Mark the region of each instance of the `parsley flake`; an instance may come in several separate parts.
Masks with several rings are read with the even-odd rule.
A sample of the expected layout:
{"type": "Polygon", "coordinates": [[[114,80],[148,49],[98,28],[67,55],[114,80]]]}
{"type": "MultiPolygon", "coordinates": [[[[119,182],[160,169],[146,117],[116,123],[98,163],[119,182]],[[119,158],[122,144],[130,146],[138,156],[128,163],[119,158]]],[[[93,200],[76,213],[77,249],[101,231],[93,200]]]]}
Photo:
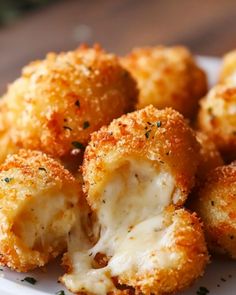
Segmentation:
{"type": "Polygon", "coordinates": [[[199,289],[196,294],[199,295],[205,295],[211,292],[205,287],[201,287],[203,286],[199,287],[199,289]]]}
{"type": "Polygon", "coordinates": [[[145,137],[148,139],[150,135],[151,130],[149,130],[145,133],[145,137]]]}
{"type": "Polygon", "coordinates": [[[158,121],[156,125],[158,126],[156,127],[161,127],[162,123],[161,121],[158,121]]]}
{"type": "Polygon", "coordinates": [[[226,282],[226,279],[222,277],[221,280],[222,282],[226,282]]]}
{"type": "Polygon", "coordinates": [[[207,110],[210,115],[212,114],[212,108],[210,106],[207,110]]]}
{"type": "Polygon", "coordinates": [[[73,141],[72,144],[76,149],[84,150],[85,148],[83,144],[77,141],[73,141]]]}
{"type": "Polygon", "coordinates": [[[55,293],[58,295],[65,295],[65,292],[63,290],[61,290],[55,293]]]}
{"type": "Polygon", "coordinates": [[[26,277],[20,281],[24,282],[24,281],[33,285],[35,285],[37,281],[35,278],[31,277],[26,277]]]}
{"type": "Polygon", "coordinates": [[[83,129],[86,129],[90,127],[90,123],[87,121],[86,120],[83,124],[83,129]]]}
{"type": "Polygon", "coordinates": [[[14,178],[10,178],[6,177],[5,179],[4,177],[4,181],[7,183],[8,183],[14,178]]]}

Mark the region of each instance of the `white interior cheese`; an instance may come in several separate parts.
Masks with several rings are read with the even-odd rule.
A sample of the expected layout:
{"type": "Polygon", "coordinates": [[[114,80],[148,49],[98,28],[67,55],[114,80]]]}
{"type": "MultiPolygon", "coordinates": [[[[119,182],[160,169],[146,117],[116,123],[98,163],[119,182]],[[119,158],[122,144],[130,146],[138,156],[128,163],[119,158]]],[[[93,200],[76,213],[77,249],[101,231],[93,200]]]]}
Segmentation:
{"type": "Polygon", "coordinates": [[[71,198],[71,202],[62,194],[60,193],[56,195],[52,194],[45,194],[39,197],[30,196],[28,201],[21,209],[18,214],[17,222],[13,226],[13,230],[16,235],[20,237],[29,248],[33,249],[38,246],[41,247],[48,246],[57,238],[63,237],[64,241],[75,221],[75,214],[74,210],[72,206],[73,202],[72,195],[71,198]]]}
{"type": "Polygon", "coordinates": [[[171,251],[167,248],[171,246],[174,224],[167,227],[162,215],[156,217],[150,218],[134,227],[132,231],[128,233],[122,242],[117,248],[114,255],[109,262],[109,266],[112,271],[112,275],[115,276],[122,274],[124,272],[136,273],[151,270],[158,267],[165,268],[173,264],[173,260],[177,261],[180,257],[177,255],[171,255],[171,251]]]}
{"type": "Polygon", "coordinates": [[[134,272],[135,273],[153,269],[155,267],[167,267],[180,258],[177,254],[172,254],[170,249],[174,224],[164,218],[163,212],[165,208],[180,197],[180,193],[175,186],[175,182],[171,174],[160,167],[154,167],[150,161],[138,161],[133,159],[129,159],[118,168],[110,173],[106,181],[106,184],[100,194],[101,204],[97,213],[101,228],[100,237],[97,243],[91,249],[87,244],[87,249],[77,247],[71,247],[69,255],[72,261],[73,269],[73,273],[64,275],[62,280],[69,289],[75,292],[86,292],[90,294],[104,295],[115,288],[111,277],[134,272]],[[108,263],[100,268],[95,268],[94,263],[97,253],[105,254],[108,259],[108,263]]]}

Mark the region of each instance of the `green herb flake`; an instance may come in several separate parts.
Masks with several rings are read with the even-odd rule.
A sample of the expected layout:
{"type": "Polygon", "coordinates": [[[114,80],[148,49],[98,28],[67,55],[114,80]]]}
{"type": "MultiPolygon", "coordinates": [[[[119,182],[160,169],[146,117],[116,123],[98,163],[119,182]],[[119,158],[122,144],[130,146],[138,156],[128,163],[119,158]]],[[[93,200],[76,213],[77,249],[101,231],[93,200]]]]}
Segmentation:
{"type": "Polygon", "coordinates": [[[209,114],[212,114],[212,108],[210,106],[207,110],[209,114]]]}
{"type": "Polygon", "coordinates": [[[76,106],[79,107],[80,107],[80,101],[78,99],[75,103],[76,106]]]}
{"type": "Polygon", "coordinates": [[[77,141],[73,141],[72,144],[76,149],[84,150],[85,148],[83,144],[77,141]]]}
{"type": "Polygon", "coordinates": [[[61,290],[55,293],[58,295],[65,295],[65,292],[63,290],[61,290]]]}
{"type": "Polygon", "coordinates": [[[62,127],[66,130],[68,130],[72,131],[72,128],[68,126],[64,126],[62,127]]]}
{"type": "Polygon", "coordinates": [[[26,277],[20,281],[25,282],[26,282],[30,284],[34,285],[38,282],[37,281],[35,278],[31,277],[26,277]]]}
{"type": "Polygon", "coordinates": [[[201,288],[200,286],[196,294],[199,295],[205,295],[211,292],[205,287],[201,286],[201,288]]]}
{"type": "Polygon", "coordinates": [[[213,112],[213,110],[210,106],[207,110],[210,117],[210,120],[212,120],[216,117],[215,116],[213,112]]]}
{"type": "Polygon", "coordinates": [[[0,271],[2,271],[4,270],[0,268],[0,271]]]}
{"type": "Polygon", "coordinates": [[[161,127],[162,123],[163,122],[159,121],[156,123],[157,127],[161,127]]]}
{"type": "Polygon", "coordinates": [[[14,178],[9,178],[7,177],[2,180],[5,181],[7,183],[8,183],[14,178]]]}
{"type": "Polygon", "coordinates": [[[222,282],[226,282],[226,279],[222,277],[221,280],[222,282]]]}
{"type": "Polygon", "coordinates": [[[90,127],[90,123],[87,121],[86,120],[83,124],[83,129],[86,129],[90,127]]]}
{"type": "Polygon", "coordinates": [[[145,133],[145,137],[148,139],[150,135],[151,130],[149,130],[145,133]]]}
{"type": "Polygon", "coordinates": [[[48,171],[43,167],[39,167],[38,170],[46,172],[48,171]]]}

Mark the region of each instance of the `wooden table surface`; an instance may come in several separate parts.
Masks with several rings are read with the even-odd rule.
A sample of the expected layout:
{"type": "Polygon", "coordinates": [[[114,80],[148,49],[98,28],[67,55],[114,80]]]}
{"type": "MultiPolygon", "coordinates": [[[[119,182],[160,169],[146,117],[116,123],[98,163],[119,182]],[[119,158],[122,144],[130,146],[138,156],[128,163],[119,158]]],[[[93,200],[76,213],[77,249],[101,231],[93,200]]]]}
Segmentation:
{"type": "Polygon", "coordinates": [[[36,11],[22,18],[10,26],[0,28],[0,94],[4,92],[7,84],[18,76],[23,65],[34,59],[41,58],[49,51],[58,51],[76,48],[82,41],[91,44],[98,42],[109,51],[121,54],[127,53],[134,46],[161,44],[183,44],[187,46],[196,54],[219,56],[236,47],[236,0],[230,0],[112,0],[64,0],[36,11]]]}

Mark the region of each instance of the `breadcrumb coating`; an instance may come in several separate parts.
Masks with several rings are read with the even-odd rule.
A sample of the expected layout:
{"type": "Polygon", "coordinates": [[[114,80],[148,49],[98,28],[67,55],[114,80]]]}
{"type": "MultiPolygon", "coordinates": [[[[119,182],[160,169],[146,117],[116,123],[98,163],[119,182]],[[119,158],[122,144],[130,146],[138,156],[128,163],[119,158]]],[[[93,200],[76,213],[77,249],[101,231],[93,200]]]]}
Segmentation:
{"type": "Polygon", "coordinates": [[[137,106],[138,109],[151,104],[158,108],[162,109],[166,107],[171,107],[177,110],[185,116],[191,119],[195,116],[198,108],[198,100],[207,92],[207,82],[205,72],[197,66],[194,58],[187,48],[179,46],[173,47],[168,47],[158,46],[156,47],[136,48],[126,57],[122,59],[122,63],[131,73],[136,80],[140,91],[139,100],[137,106]]]}
{"type": "MultiPolygon", "coordinates": [[[[132,286],[134,291],[130,294],[149,294],[147,295],[155,294],[159,295],[164,294],[172,294],[185,289],[202,274],[208,260],[207,251],[203,233],[202,232],[202,226],[196,214],[191,214],[187,211],[183,209],[175,211],[171,217],[172,227],[172,242],[166,250],[166,255],[179,255],[179,258],[175,262],[173,258],[173,265],[168,268],[153,269],[155,270],[140,275],[138,269],[133,272],[128,273],[123,276],[119,277],[119,284],[132,286]]],[[[159,252],[151,254],[158,256],[159,252]]]]}
{"type": "Polygon", "coordinates": [[[171,109],[157,110],[153,106],[125,115],[115,120],[107,127],[103,127],[100,131],[93,133],[91,141],[85,150],[85,157],[82,169],[85,183],[84,192],[100,227],[95,242],[73,246],[69,245],[69,251],[66,255],[63,263],[68,272],[60,279],[68,289],[77,294],[94,294],[98,295],[111,294],[155,294],[159,295],[172,294],[189,286],[198,277],[203,273],[205,266],[208,261],[208,255],[201,224],[196,214],[192,214],[184,209],[178,209],[184,202],[194,182],[194,176],[198,164],[199,146],[193,132],[179,113],[171,109]]]}
{"type": "Polygon", "coordinates": [[[196,134],[197,141],[199,142],[201,147],[200,150],[200,161],[199,166],[197,172],[197,177],[199,181],[204,180],[209,171],[210,171],[219,166],[223,166],[224,162],[221,156],[214,143],[209,137],[208,135],[202,132],[198,131],[196,134]]]}
{"type": "MultiPolygon", "coordinates": [[[[84,150],[92,132],[109,123],[113,119],[123,114],[133,110],[138,95],[135,82],[127,71],[121,66],[117,57],[106,53],[100,47],[89,48],[82,46],[76,50],[58,54],[49,53],[44,60],[33,62],[23,68],[21,77],[10,85],[7,92],[3,97],[1,108],[1,114],[4,125],[0,128],[7,134],[9,142],[15,146],[16,150],[21,148],[44,151],[56,158],[78,153],[84,150]]],[[[1,152],[4,158],[9,151],[4,148],[1,152]]]]}
{"type": "Polygon", "coordinates": [[[236,259],[236,190],[236,162],[231,163],[233,164],[216,168],[209,173],[207,178],[198,193],[198,198],[195,199],[194,207],[204,223],[204,228],[209,247],[212,252],[220,253],[224,253],[235,259],[236,259]]]}
{"type": "MultiPolygon", "coordinates": [[[[130,156],[146,159],[164,167],[174,176],[177,186],[181,192],[181,196],[178,203],[182,205],[194,184],[195,175],[199,161],[199,152],[200,146],[196,140],[195,134],[185,121],[182,115],[170,108],[162,110],[158,110],[151,105],[141,110],[131,113],[113,121],[108,127],[102,127],[99,131],[92,134],[92,138],[86,150],[83,167],[85,186],[85,192],[88,196],[89,203],[91,195],[95,195],[94,190],[99,188],[103,181],[107,169],[113,169],[113,162],[117,163],[130,156]]],[[[94,200],[91,200],[91,205],[94,206],[94,200]]]]}
{"type": "Polygon", "coordinates": [[[81,192],[81,186],[75,180],[70,173],[66,170],[57,162],[41,152],[21,150],[18,154],[8,156],[4,163],[0,167],[0,264],[21,272],[25,272],[34,268],[42,266],[66,250],[67,240],[68,234],[75,222],[77,206],[81,192]]]}
{"type": "Polygon", "coordinates": [[[202,99],[200,105],[201,105],[200,110],[198,116],[198,125],[201,130],[208,134],[219,150],[222,154],[224,158],[228,161],[236,159],[236,87],[225,84],[221,84],[223,85],[218,85],[212,88],[206,97],[202,99]]]}

